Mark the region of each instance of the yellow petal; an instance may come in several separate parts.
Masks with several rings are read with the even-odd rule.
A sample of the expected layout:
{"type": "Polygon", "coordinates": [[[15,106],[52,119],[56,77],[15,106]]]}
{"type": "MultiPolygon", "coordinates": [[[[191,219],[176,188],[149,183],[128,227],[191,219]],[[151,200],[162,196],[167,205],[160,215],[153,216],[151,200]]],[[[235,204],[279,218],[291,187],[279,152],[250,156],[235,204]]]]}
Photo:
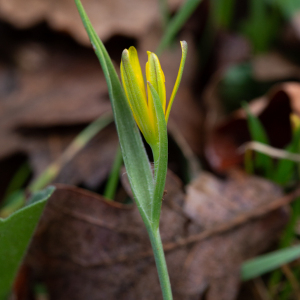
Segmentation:
{"type": "Polygon", "coordinates": [[[166,100],[165,78],[165,77],[160,64],[158,57],[153,53],[148,51],[148,62],[149,68],[148,66],[148,71],[147,82],[148,80],[157,92],[160,98],[164,112],[165,114],[166,100]]]}
{"type": "Polygon", "coordinates": [[[147,104],[144,98],[144,94],[140,87],[140,85],[136,76],[129,57],[129,53],[127,49],[125,49],[122,54],[121,73],[122,80],[125,92],[129,103],[136,121],[146,140],[150,145],[156,139],[153,132],[151,123],[149,117],[147,104]]]}
{"type": "Polygon", "coordinates": [[[129,57],[131,64],[132,67],[136,76],[138,83],[143,94],[145,102],[147,101],[145,89],[145,85],[143,76],[141,68],[139,61],[137,50],[136,51],[135,47],[131,46],[128,50],[129,54],[129,57]]]}
{"type": "Polygon", "coordinates": [[[165,115],[166,122],[167,124],[168,120],[171,108],[177,92],[182,76],[183,71],[186,58],[187,54],[188,47],[186,42],[181,40],[182,56],[178,73],[176,81],[170,98],[168,105],[167,111],[165,115]]]}
{"type": "MultiPolygon", "coordinates": [[[[156,129],[157,125],[156,127],[157,120],[156,119],[155,109],[151,92],[148,84],[147,83],[148,101],[148,110],[149,118],[155,135],[156,134],[158,133],[156,129]]],[[[149,81],[148,79],[150,75],[149,66],[149,62],[147,62],[146,65],[145,70],[146,68],[146,75],[147,81],[149,81]]]]}

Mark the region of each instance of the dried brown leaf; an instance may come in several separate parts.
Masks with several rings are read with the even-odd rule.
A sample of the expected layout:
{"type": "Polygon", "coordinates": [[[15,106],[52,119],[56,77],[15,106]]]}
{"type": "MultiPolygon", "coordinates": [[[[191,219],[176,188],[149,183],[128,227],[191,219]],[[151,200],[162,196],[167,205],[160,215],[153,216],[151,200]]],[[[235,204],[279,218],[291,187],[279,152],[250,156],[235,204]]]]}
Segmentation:
{"type": "MultiPolygon", "coordinates": [[[[82,0],[82,3],[86,10],[97,33],[102,40],[106,40],[110,37],[116,34],[120,34],[137,38],[141,37],[153,22],[159,20],[160,16],[157,1],[147,0],[136,1],[132,0],[122,1],[124,0],[104,0],[100,1],[90,0],[82,0]]],[[[29,0],[25,2],[21,0],[0,0],[0,18],[7,21],[19,28],[27,28],[45,21],[55,30],[69,32],[78,42],[88,45],[90,44],[86,33],[78,14],[74,1],[62,0],[51,1],[29,0]]],[[[184,0],[169,0],[170,8],[173,9],[179,6],[184,0]]]]}
{"type": "MultiPolygon", "coordinates": [[[[249,108],[254,115],[258,116],[267,132],[271,145],[278,148],[281,148],[288,144],[291,138],[291,134],[290,115],[292,112],[300,116],[300,84],[295,82],[290,82],[277,85],[273,88],[264,96],[249,103],[249,108]]],[[[250,136],[247,124],[246,115],[244,111],[240,109],[214,127],[208,139],[206,146],[206,156],[211,166],[217,171],[222,172],[242,163],[243,159],[243,155],[237,149],[244,143],[250,141],[250,136]]]]}
{"type": "MultiPolygon", "coordinates": [[[[30,267],[32,277],[46,283],[51,299],[85,299],[88,294],[89,299],[160,299],[161,295],[155,266],[147,234],[136,207],[105,201],[101,196],[73,187],[58,185],[57,189],[48,204],[24,264],[30,267]]],[[[235,175],[227,182],[221,182],[210,175],[202,175],[188,187],[188,194],[185,200],[180,181],[169,172],[167,177],[166,194],[163,201],[161,223],[161,231],[175,299],[198,300],[207,289],[209,299],[233,299],[238,291],[239,277],[239,266],[243,260],[255,255],[269,247],[286,221],[286,214],[284,210],[277,210],[257,219],[245,218],[236,229],[235,225],[224,231],[220,230],[201,239],[196,237],[207,232],[214,226],[225,226],[241,215],[276,199],[281,193],[278,188],[266,181],[235,175]],[[210,206],[211,202],[199,200],[202,195],[207,200],[207,190],[214,191],[208,193],[212,201],[220,202],[222,196],[213,189],[217,185],[224,187],[217,192],[228,195],[224,205],[229,211],[225,216],[215,211],[216,206],[210,206]],[[245,194],[239,184],[259,189],[259,195],[264,199],[260,202],[256,194],[247,189],[245,194]],[[215,212],[219,219],[215,217],[213,222],[207,221],[215,212]],[[197,214],[190,214],[190,207],[194,206],[197,214]],[[204,210],[199,209],[199,201],[203,205],[204,210]],[[203,184],[203,189],[199,187],[203,184]]]]}
{"type": "Polygon", "coordinates": [[[48,128],[81,124],[86,124],[92,121],[103,113],[111,109],[107,93],[107,89],[103,74],[99,70],[99,65],[92,51],[81,51],[69,53],[65,53],[58,49],[54,50],[49,48],[45,51],[47,54],[39,66],[29,70],[21,67],[17,69],[2,65],[0,69],[1,76],[9,89],[0,90],[1,103],[0,110],[0,142],[1,146],[0,153],[1,158],[15,152],[20,151],[26,152],[28,146],[28,140],[23,129],[39,129],[48,128]]]}
{"type": "MultiPolygon", "coordinates": [[[[63,165],[61,171],[55,179],[55,183],[63,183],[82,186],[92,190],[97,190],[106,179],[112,167],[119,141],[114,124],[112,124],[99,133],[77,154],[65,165],[63,165]]],[[[75,136],[69,129],[65,135],[60,131],[55,133],[51,131],[38,134],[27,135],[28,146],[26,148],[29,154],[29,159],[36,178],[52,163],[61,156],[66,147],[68,147],[75,136]]]]}
{"type": "MultiPolygon", "coordinates": [[[[239,290],[240,266],[243,261],[266,249],[274,238],[274,233],[282,227],[287,220],[286,210],[278,210],[263,217],[236,227],[220,235],[212,236],[194,246],[185,261],[184,268],[184,273],[186,277],[185,289],[193,294],[207,292],[206,299],[211,300],[223,299],[228,300],[235,299],[239,290]]],[[[219,226],[219,228],[237,218],[241,219],[244,214],[246,222],[248,213],[270,203],[271,199],[278,198],[282,193],[278,187],[271,183],[260,178],[247,176],[239,172],[234,172],[228,180],[223,181],[207,173],[203,173],[188,186],[186,201],[184,205],[184,210],[192,219],[206,230],[219,226]]]]}

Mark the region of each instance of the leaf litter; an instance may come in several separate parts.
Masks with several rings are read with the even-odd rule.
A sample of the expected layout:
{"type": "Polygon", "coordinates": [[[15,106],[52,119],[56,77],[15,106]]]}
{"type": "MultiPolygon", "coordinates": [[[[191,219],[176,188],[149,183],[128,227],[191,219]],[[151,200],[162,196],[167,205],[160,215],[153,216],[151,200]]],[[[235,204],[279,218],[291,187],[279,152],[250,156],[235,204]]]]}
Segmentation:
{"type": "MultiPolygon", "coordinates": [[[[174,299],[198,299],[208,290],[207,299],[234,299],[238,291],[240,278],[239,267],[244,260],[254,256],[270,247],[288,220],[288,211],[285,205],[296,195],[282,197],[282,191],[275,185],[265,180],[235,173],[226,181],[221,180],[208,173],[203,173],[188,186],[186,197],[183,192],[180,180],[172,173],[168,172],[166,191],[163,202],[161,225],[162,238],[174,293],[174,299]]],[[[100,196],[72,186],[56,185],[57,189],[48,203],[24,263],[30,270],[30,277],[36,281],[45,283],[51,299],[82,299],[87,295],[92,299],[158,299],[160,295],[159,285],[151,250],[142,221],[135,206],[106,201],[100,196]]]]}

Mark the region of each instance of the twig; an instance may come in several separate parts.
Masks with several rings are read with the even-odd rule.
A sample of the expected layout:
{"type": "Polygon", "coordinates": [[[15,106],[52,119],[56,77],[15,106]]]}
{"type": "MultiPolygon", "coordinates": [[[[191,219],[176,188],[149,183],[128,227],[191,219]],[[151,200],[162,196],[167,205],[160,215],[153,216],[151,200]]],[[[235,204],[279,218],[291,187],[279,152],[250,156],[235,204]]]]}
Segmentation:
{"type": "Polygon", "coordinates": [[[285,159],[297,162],[300,162],[300,155],[298,154],[293,153],[280,149],[275,148],[265,144],[258,142],[253,141],[244,144],[240,147],[238,148],[238,152],[243,153],[247,151],[249,149],[254,150],[261,153],[266,154],[272,157],[277,158],[285,159]]]}

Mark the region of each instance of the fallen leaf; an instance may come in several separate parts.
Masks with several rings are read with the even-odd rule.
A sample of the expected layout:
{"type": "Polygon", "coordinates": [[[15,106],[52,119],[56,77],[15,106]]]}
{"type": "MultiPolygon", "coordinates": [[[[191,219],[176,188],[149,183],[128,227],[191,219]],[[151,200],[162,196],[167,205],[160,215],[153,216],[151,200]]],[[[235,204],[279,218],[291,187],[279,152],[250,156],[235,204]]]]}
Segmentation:
{"type": "MultiPolygon", "coordinates": [[[[84,299],[88,295],[89,299],[157,299],[161,297],[157,274],[147,234],[138,211],[135,206],[126,206],[113,202],[106,202],[101,196],[73,187],[58,185],[57,192],[48,204],[25,263],[33,270],[34,277],[45,282],[51,298],[58,299],[84,299]]],[[[178,213],[165,206],[163,210],[162,237],[163,241],[173,241],[178,236],[184,235],[184,223],[186,219],[178,213]]],[[[183,248],[179,248],[168,255],[167,259],[173,279],[179,280],[178,265],[171,262],[183,260],[187,250],[183,248]]],[[[183,195],[178,186],[178,179],[166,188],[172,196],[172,189],[176,190],[177,197],[182,199],[183,195]]]]}
{"type": "MultiPolygon", "coordinates": [[[[267,132],[271,145],[277,148],[281,148],[288,144],[291,138],[290,112],[300,115],[300,83],[289,82],[289,83],[280,84],[271,89],[268,94],[249,103],[249,108],[254,115],[258,116],[267,132]]],[[[223,172],[235,166],[240,165],[243,161],[243,155],[237,150],[241,145],[250,140],[250,136],[247,124],[246,116],[244,111],[240,109],[215,126],[209,136],[206,146],[206,156],[211,166],[218,172],[223,172]]]]}
{"type": "MultiPolygon", "coordinates": [[[[189,186],[186,201],[182,191],[181,182],[168,171],[166,190],[162,206],[161,233],[175,299],[199,299],[208,288],[210,300],[219,299],[234,299],[239,285],[239,266],[243,260],[256,255],[270,246],[287,220],[286,209],[277,209],[284,205],[276,200],[282,193],[277,187],[264,180],[246,177],[234,176],[227,182],[222,182],[210,175],[201,175],[189,186]],[[220,202],[224,193],[228,196],[222,205],[228,208],[229,213],[221,214],[216,210],[217,204],[211,206],[212,201],[220,202]],[[239,185],[257,187],[257,193],[242,189],[239,185]],[[208,200],[207,192],[211,201],[200,201],[201,194],[208,200]],[[189,209],[196,205],[196,214],[191,214],[189,209]],[[204,177],[203,186],[204,190],[197,191],[204,177]],[[219,218],[215,217],[212,222],[208,220],[215,213],[219,218]],[[271,201],[277,202],[276,206],[270,208],[271,201]],[[215,185],[220,185],[219,192],[214,189],[215,185]],[[204,210],[199,209],[199,202],[203,204],[204,210]]],[[[146,231],[136,206],[126,206],[113,202],[107,202],[100,196],[81,189],[69,186],[57,185],[57,189],[47,206],[24,264],[30,268],[31,277],[36,281],[45,283],[51,299],[84,299],[88,294],[90,299],[161,299],[161,293],[153,257],[146,231]]]]}
{"type": "Polygon", "coordinates": [[[84,50],[78,50],[71,53],[67,53],[58,48],[54,49],[50,47],[45,50],[48,54],[40,67],[30,70],[21,68],[15,69],[9,66],[0,65],[0,72],[3,79],[11,88],[2,91],[0,95],[1,100],[0,113],[1,117],[0,126],[0,142],[2,146],[0,150],[0,159],[14,152],[25,152],[28,142],[24,134],[24,129],[34,129],[51,128],[61,126],[68,126],[82,124],[86,124],[92,121],[103,113],[111,109],[104,77],[100,70],[98,63],[92,51],[84,50]]]}
{"type": "Polygon", "coordinates": [[[278,52],[270,52],[268,53],[255,56],[252,61],[253,71],[253,75],[256,80],[263,81],[273,81],[286,80],[287,78],[292,79],[292,78],[296,79],[300,79],[300,67],[290,61],[278,52]]]}
{"type": "MultiPolygon", "coordinates": [[[[152,23],[154,19],[156,22],[160,17],[158,4],[156,1],[146,0],[139,1],[131,0],[124,1],[120,0],[111,1],[107,0],[103,1],[83,0],[82,3],[86,10],[97,33],[103,41],[114,35],[119,34],[138,38],[142,36],[152,23]]],[[[0,0],[0,15],[1,19],[9,22],[19,28],[27,28],[45,21],[55,30],[68,32],[79,42],[88,45],[90,45],[86,32],[80,20],[79,15],[74,2],[65,0],[53,1],[48,1],[30,0],[25,3],[21,0],[0,0]]],[[[183,3],[183,0],[169,0],[170,9],[173,10],[183,3]]]]}
{"type": "Polygon", "coordinates": [[[208,238],[196,244],[191,250],[184,264],[184,289],[191,294],[197,294],[206,292],[206,299],[211,300],[232,300],[236,298],[239,289],[240,275],[240,266],[244,260],[261,252],[269,247],[271,240],[276,238],[275,234],[288,220],[287,211],[283,208],[256,219],[249,219],[249,213],[256,211],[258,212],[273,199],[281,196],[282,192],[276,185],[261,178],[246,175],[240,172],[233,172],[226,181],[221,180],[210,174],[204,172],[187,187],[187,196],[183,209],[196,223],[204,227],[204,231],[220,229],[238,218],[241,226],[237,224],[230,230],[218,235],[212,235],[208,238]]]}
{"type": "MultiPolygon", "coordinates": [[[[97,190],[107,178],[114,161],[116,152],[119,142],[114,123],[113,123],[96,135],[79,153],[72,157],[71,161],[64,165],[55,180],[56,183],[63,183],[86,187],[91,190],[97,190]]],[[[36,178],[53,162],[61,156],[64,150],[76,136],[72,131],[71,127],[66,129],[65,135],[61,129],[57,131],[53,130],[50,131],[44,130],[39,134],[33,132],[26,135],[28,143],[26,150],[29,154],[29,160],[36,178]]]]}

